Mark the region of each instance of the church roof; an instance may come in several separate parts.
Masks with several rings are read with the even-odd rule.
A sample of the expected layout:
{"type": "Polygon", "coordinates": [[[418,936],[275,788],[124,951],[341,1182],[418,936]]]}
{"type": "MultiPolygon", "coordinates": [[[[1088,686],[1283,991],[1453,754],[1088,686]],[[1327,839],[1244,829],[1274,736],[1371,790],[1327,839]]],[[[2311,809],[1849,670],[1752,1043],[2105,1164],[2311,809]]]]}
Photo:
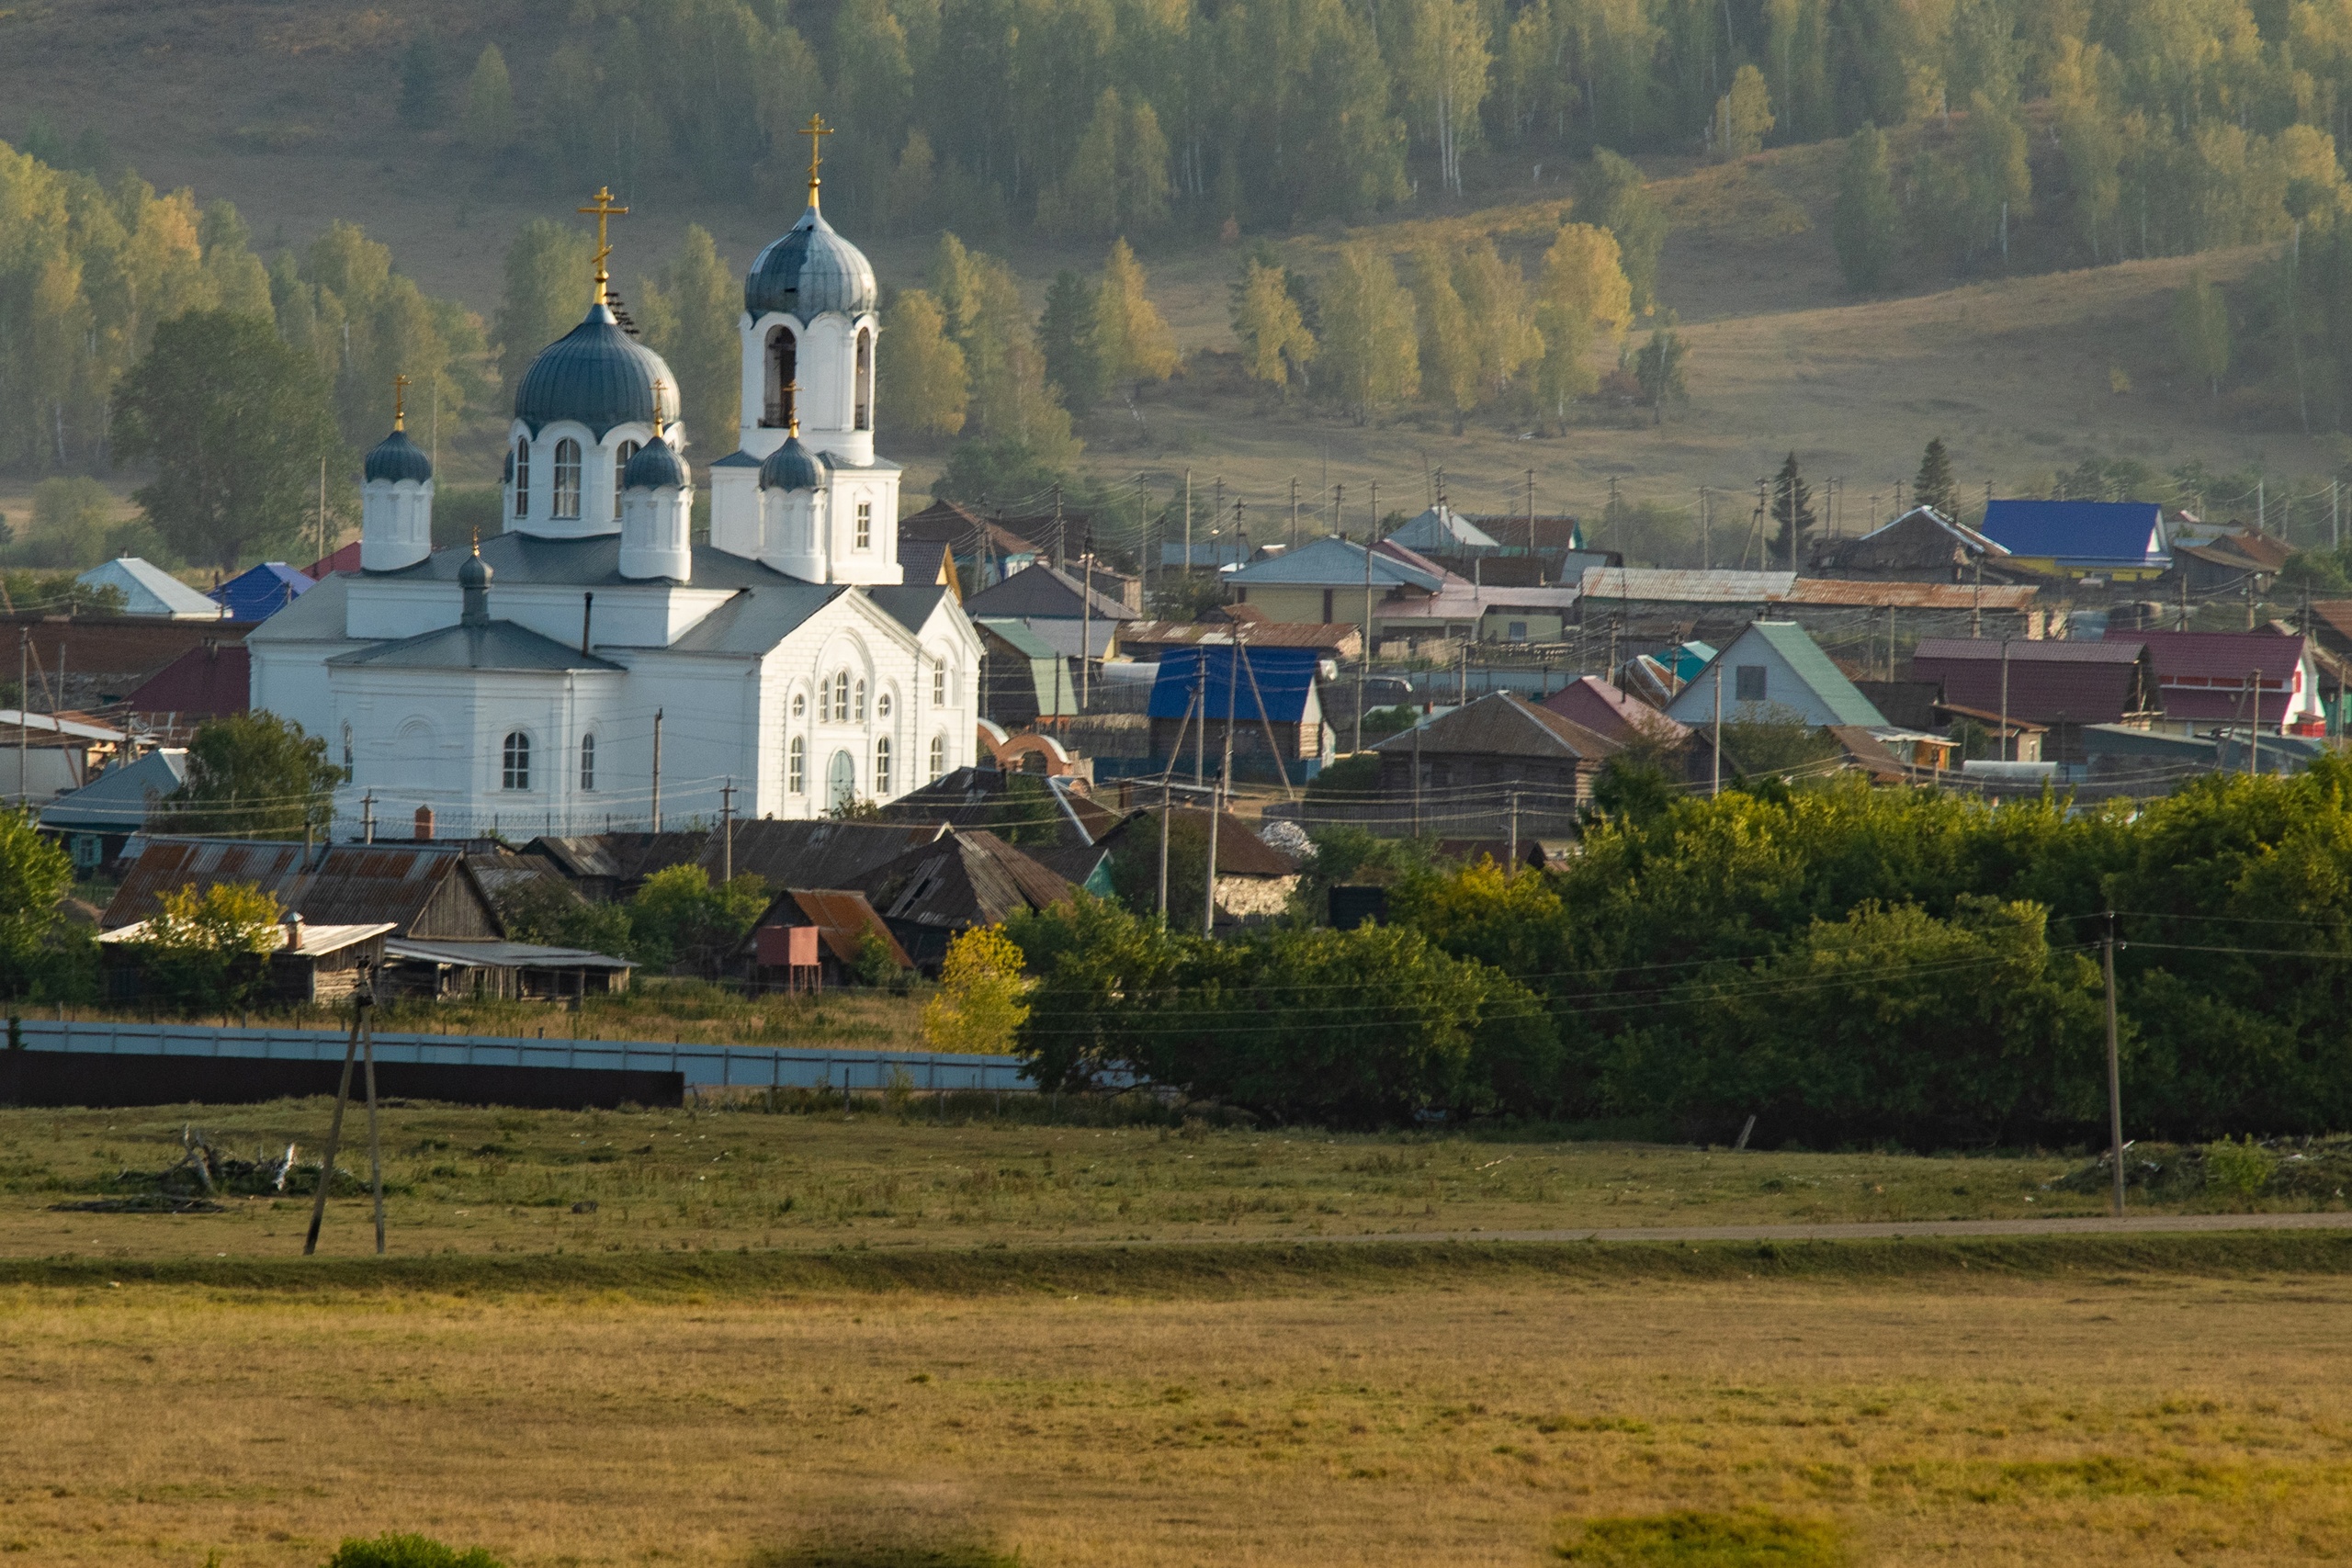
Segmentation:
{"type": "Polygon", "coordinates": [[[910,582],[900,585],[883,585],[867,588],[866,592],[873,602],[910,631],[919,632],[949,590],[934,581],[926,583],[910,582]]]}
{"type": "Polygon", "coordinates": [[[366,455],[363,472],[366,481],[429,481],[433,477],[433,468],[428,456],[410,440],[403,429],[396,428],[366,455]]]}
{"type": "Polygon", "coordinates": [[[515,396],[514,415],[536,432],[557,421],[577,421],[600,438],[617,424],[654,422],[657,382],[662,419],[675,421],[678,412],[678,381],[661,356],[624,332],[609,307],[601,301],[593,305],[579,327],[541,351],[520,380],[515,396]]]}
{"type": "MultiPolygon", "coordinates": [[[[481,556],[493,570],[499,585],[540,584],[584,588],[644,586],[646,580],[624,577],[617,569],[622,538],[618,531],[581,538],[552,538],[513,530],[482,539],[481,556]]],[[[720,590],[798,585],[799,581],[754,560],[705,545],[695,545],[692,556],[692,587],[720,590]]],[[[370,573],[370,577],[455,581],[468,555],[463,549],[443,549],[413,565],[389,572],[370,573]]]]}
{"type": "Polygon", "coordinates": [[[548,673],[587,671],[619,671],[624,667],[505,620],[449,626],[334,656],[327,661],[334,666],[548,673]]]}
{"type": "Polygon", "coordinates": [[[847,591],[845,585],[808,583],[787,579],[763,586],[754,592],[741,592],[695,625],[670,645],[673,651],[725,654],[754,654],[767,651],[847,591]]]}
{"type": "Polygon", "coordinates": [[[790,314],[805,321],[829,310],[853,315],[876,310],[879,295],[872,265],[864,254],[830,227],[813,201],[792,229],[764,248],[752,264],[744,285],[745,310],[755,319],[772,310],[790,314]]]}
{"type": "Polygon", "coordinates": [[[814,490],[823,486],[825,459],[813,452],[800,441],[796,428],[769,456],[760,467],[759,484],[761,489],[780,489],[787,491],[814,490]]]}
{"type": "Polygon", "coordinates": [[[665,438],[658,435],[638,451],[625,467],[623,476],[623,490],[657,490],[664,487],[684,489],[688,481],[684,468],[665,438]]]}

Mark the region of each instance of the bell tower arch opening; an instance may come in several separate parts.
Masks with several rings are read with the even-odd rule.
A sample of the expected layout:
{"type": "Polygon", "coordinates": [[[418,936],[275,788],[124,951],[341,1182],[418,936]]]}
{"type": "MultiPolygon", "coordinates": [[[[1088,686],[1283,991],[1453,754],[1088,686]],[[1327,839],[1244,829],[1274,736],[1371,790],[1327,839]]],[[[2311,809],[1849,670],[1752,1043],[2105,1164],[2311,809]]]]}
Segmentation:
{"type": "Polygon", "coordinates": [[[797,391],[797,342],[790,328],[779,324],[770,330],[764,347],[764,398],[761,424],[763,428],[788,428],[794,414],[797,391]]]}

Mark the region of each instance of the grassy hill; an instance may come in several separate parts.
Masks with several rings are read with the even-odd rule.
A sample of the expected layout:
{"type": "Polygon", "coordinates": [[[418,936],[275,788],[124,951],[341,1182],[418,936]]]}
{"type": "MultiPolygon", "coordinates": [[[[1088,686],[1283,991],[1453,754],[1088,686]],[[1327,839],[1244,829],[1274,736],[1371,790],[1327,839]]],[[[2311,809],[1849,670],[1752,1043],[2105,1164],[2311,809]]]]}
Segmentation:
{"type": "MultiPolygon", "coordinates": [[[[1842,293],[1827,234],[1838,148],[1782,148],[1729,165],[1650,161],[1655,186],[1672,220],[1658,291],[1685,324],[1692,402],[1655,428],[1637,408],[1589,405],[1565,437],[1476,418],[1461,436],[1433,410],[1358,424],[1319,409],[1285,406],[1239,378],[1226,315],[1237,247],[1188,240],[1146,248],[1154,293],[1193,361],[1186,378],[1080,422],[1099,474],[1135,477],[1163,500],[1185,471],[1248,502],[1253,536],[1286,531],[1290,480],[1299,479],[1312,529],[1326,484],[1344,481],[1356,525],[1377,479],[1384,512],[1422,505],[1442,468],[1453,501],[1471,511],[1522,506],[1532,468],[1537,505],[1598,514],[1614,479],[1628,500],[1696,512],[1702,485],[1717,492],[1717,560],[1736,550],[1759,478],[1792,448],[1849,531],[1912,470],[1928,436],[1947,439],[1967,492],[2022,487],[2089,457],[2131,457],[2159,469],[2193,457],[2218,470],[2267,469],[2277,488],[2335,468],[2335,441],[2229,423],[2169,367],[2163,313],[2193,264],[2180,258],[1945,287],[1931,277],[1899,298],[1857,301],[1842,293]]],[[[68,137],[98,124],[116,159],[153,181],[235,201],[263,246],[300,242],[338,216],[361,222],[424,287],[491,311],[504,245],[527,218],[569,214],[576,197],[547,188],[524,152],[484,179],[441,127],[406,128],[396,112],[399,54],[418,23],[430,24],[450,59],[469,60],[485,38],[529,37],[534,0],[261,3],[257,0],[28,0],[0,8],[0,134],[18,139],[38,116],[68,137]]],[[[1368,229],[1272,237],[1311,271],[1343,237],[1368,237],[1404,251],[1418,238],[1484,232],[1527,258],[1567,208],[1556,169],[1518,200],[1428,201],[1368,229]]],[[[778,207],[658,187],[616,230],[623,288],[662,263],[688,221],[709,227],[735,266],[793,217],[778,207]]],[[[1097,265],[1100,254],[1018,240],[1004,247],[1036,299],[1055,267],[1097,265]]],[[[913,278],[930,237],[857,232],[888,284],[913,278]]],[[[1697,559],[1695,528],[1653,513],[1625,545],[1643,556],[1697,559]]],[[[892,438],[911,466],[910,494],[925,491],[944,453],[892,438]]],[[[2227,282],[2258,259],[2249,251],[2201,257],[2209,274],[2227,282]]]]}

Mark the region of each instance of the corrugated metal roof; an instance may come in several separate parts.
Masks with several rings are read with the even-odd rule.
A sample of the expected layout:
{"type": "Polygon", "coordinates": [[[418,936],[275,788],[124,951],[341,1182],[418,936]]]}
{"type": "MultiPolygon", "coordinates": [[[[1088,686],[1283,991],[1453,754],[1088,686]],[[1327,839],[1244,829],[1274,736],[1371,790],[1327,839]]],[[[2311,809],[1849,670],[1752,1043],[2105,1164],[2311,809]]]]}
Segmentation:
{"type": "Polygon", "coordinates": [[[2306,640],[2303,637],[2268,632],[2210,633],[2177,631],[2135,631],[2111,634],[2117,641],[2144,641],[2154,669],[2164,711],[2167,718],[2245,723],[2248,720],[2246,692],[2249,676],[2258,676],[2261,723],[2278,723],[2304,694],[2300,681],[2306,640]]]}
{"type": "MultiPolygon", "coordinates": [[[[853,964],[858,960],[862,938],[870,932],[886,943],[898,964],[912,968],[913,962],[862,893],[847,889],[788,889],[779,895],[758,923],[762,926],[802,924],[815,927],[827,949],[843,964],[853,964]]],[[[747,947],[755,940],[755,932],[745,939],[747,947]]]]}
{"type": "Polygon", "coordinates": [[[186,780],[186,749],[157,749],[130,763],[110,769],[82,788],[42,807],[39,818],[45,829],[90,830],[112,827],[135,829],[145,824],[150,793],[159,796],[172,794],[186,780]]]}
{"type": "Polygon", "coordinates": [[[1203,711],[1211,718],[1251,722],[1302,723],[1313,688],[1318,663],[1315,649],[1263,648],[1244,644],[1167,649],[1160,658],[1148,712],[1152,718],[1182,718],[1199,695],[1203,711]],[[1205,670],[1205,687],[1195,685],[1205,670]]]}
{"type": "MultiPolygon", "coordinates": [[[[2101,723],[2161,710],[2145,644],[2134,633],[2132,641],[2013,640],[2008,643],[2007,710],[2012,719],[2048,723],[2101,723]]],[[[2002,643],[1996,639],[1928,638],[1917,644],[1911,665],[1914,677],[1940,683],[1945,705],[1997,714],[2002,708],[2002,643]]]]}
{"type": "Polygon", "coordinates": [[[1690,731],[1684,726],[1598,677],[1583,676],[1536,705],[1597,734],[1621,740],[1630,739],[1638,732],[1665,740],[1679,740],[1690,731]]]}
{"type": "MultiPolygon", "coordinates": [[[[1598,761],[1622,750],[1621,742],[1506,691],[1487,695],[1421,724],[1418,729],[1418,749],[1422,755],[1488,755],[1598,761]]],[[[1378,743],[1372,749],[1380,751],[1411,751],[1417,748],[1416,730],[1410,728],[1378,743]]]]}
{"type": "MultiPolygon", "coordinates": [[[[299,928],[299,946],[290,951],[300,955],[313,957],[332,953],[389,933],[395,928],[389,922],[345,924],[311,923],[306,920],[299,928]]],[[[143,920],[100,933],[96,940],[103,943],[134,943],[142,941],[153,921],[143,920]]],[[[268,950],[273,954],[288,953],[282,941],[283,924],[279,925],[280,941],[268,950]]]]}
{"type": "Polygon", "coordinates": [[[1352,624],[1283,623],[1258,620],[1238,627],[1234,623],[1146,621],[1129,622],[1118,631],[1121,647],[1139,650],[1162,649],[1172,646],[1231,645],[1238,637],[1253,648],[1296,648],[1333,653],[1361,646],[1360,629],[1352,624]]]}
{"type": "Polygon", "coordinates": [[[133,689],[122,703],[129,712],[153,714],[176,713],[185,718],[245,713],[250,705],[250,652],[243,644],[208,646],[188,649],[133,689]]]}
{"type": "Polygon", "coordinates": [[[386,941],[387,956],[469,967],[630,969],[639,966],[633,961],[586,950],[501,941],[429,941],[394,937],[386,941]]]}
{"type": "MultiPolygon", "coordinates": [[[[1297,874],[1301,867],[1295,858],[1267,843],[1245,823],[1229,812],[1217,813],[1216,872],[1220,875],[1275,878],[1297,874]]],[[[1156,852],[1160,810],[1156,807],[1136,810],[1102,838],[1102,846],[1115,853],[1137,835],[1156,852]]],[[[1204,807],[1178,806],[1170,808],[1170,823],[1190,823],[1205,834],[1210,813],[1204,807]]]]}
{"type": "Polygon", "coordinates": [[[2085,566],[2139,566],[2157,564],[2167,558],[2161,529],[2161,508],[2154,502],[2026,500],[1994,500],[1987,508],[1980,531],[2016,557],[2052,558],[2064,564],[2085,566]]]}
{"type": "Polygon", "coordinates": [[[2032,608],[2038,600],[2040,587],[1985,584],[1981,589],[1972,584],[1929,583],[1804,578],[1798,580],[1783,602],[1792,605],[1915,608],[1948,611],[1984,610],[2019,612],[2032,608]]]}
{"type": "MultiPolygon", "coordinates": [[[[1040,559],[973,595],[967,602],[967,612],[975,617],[1049,616],[1079,620],[1087,617],[1082,606],[1091,600],[1092,619],[1115,622],[1137,618],[1125,603],[1095,590],[1083,596],[1077,579],[1040,559]]],[[[1096,572],[1098,581],[1111,575],[1096,572]]]]}
{"type": "Polygon", "coordinates": [[[1390,541],[1419,552],[1457,553],[1463,550],[1498,549],[1500,542],[1441,502],[1396,528],[1388,537],[1390,541]]]}
{"type": "Polygon", "coordinates": [[[257,622],[266,619],[313,586],[313,579],[281,561],[259,563],[213,589],[208,596],[227,610],[230,620],[257,622]]]}
{"type": "Polygon", "coordinates": [[[933,844],[910,852],[874,872],[860,886],[869,901],[885,919],[950,930],[997,924],[1015,914],[1070,901],[1073,885],[988,831],[961,829],[933,844]]]}
{"type": "MultiPolygon", "coordinates": [[[[1362,587],[1366,570],[1364,546],[1332,535],[1303,544],[1297,550],[1253,562],[1227,575],[1228,581],[1245,587],[1269,586],[1362,587]]],[[[1401,547],[1389,551],[1374,550],[1371,564],[1372,583],[1377,592],[1404,586],[1433,593],[1445,579],[1442,570],[1401,547]]]]}
{"type": "Polygon", "coordinates": [[[225,618],[224,607],[142,558],[127,556],[112,559],[80,574],[75,580],[78,585],[118,588],[125,596],[124,614],[135,615],[167,615],[175,619],[211,620],[225,618]]]}
{"type": "Polygon", "coordinates": [[[1788,596],[1797,581],[1793,571],[1710,570],[1609,567],[1586,570],[1579,588],[1585,598],[1597,601],[1615,599],[1676,603],[1774,604],[1788,596]]]}
{"type": "Polygon", "coordinates": [[[147,840],[99,923],[106,930],[152,918],[160,911],[163,893],[183,886],[247,882],[275,894],[282,907],[324,925],[390,921],[405,933],[424,916],[435,895],[454,878],[464,883],[464,897],[478,903],[490,929],[496,929],[494,914],[456,845],[336,844],[314,851],[315,866],[302,869],[304,848],[300,843],[160,837],[147,840]]]}
{"type": "Polygon", "coordinates": [[[1802,628],[1792,622],[1758,620],[1751,624],[1718,659],[1727,660],[1736,657],[1741,643],[1752,636],[1767,643],[1832,715],[1834,724],[1881,728],[1887,720],[1802,628]]]}

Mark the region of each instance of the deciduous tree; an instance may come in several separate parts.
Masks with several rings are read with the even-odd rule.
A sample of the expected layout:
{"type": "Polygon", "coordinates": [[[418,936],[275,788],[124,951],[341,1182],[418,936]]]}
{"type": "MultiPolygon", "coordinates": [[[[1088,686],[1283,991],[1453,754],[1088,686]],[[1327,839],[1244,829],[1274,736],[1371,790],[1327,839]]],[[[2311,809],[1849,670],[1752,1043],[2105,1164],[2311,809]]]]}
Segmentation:
{"type": "Polygon", "coordinates": [[[495,44],[487,45],[478,58],[469,79],[460,132],[463,142],[479,156],[501,153],[513,144],[517,130],[512,81],[502,52],[495,44]]]}
{"type": "Polygon", "coordinates": [[[898,417],[916,431],[952,436],[964,427],[969,382],[962,349],[945,334],[945,315],[927,289],[903,289],[888,305],[879,354],[881,383],[888,389],[898,417]]]}
{"type": "Polygon", "coordinates": [[[522,376],[540,350],[576,326],[589,306],[594,269],[594,243],[576,226],[541,218],[526,222],[507,249],[503,264],[503,288],[493,327],[496,355],[505,399],[510,400],[522,376]]]}
{"type": "Polygon", "coordinates": [[[1599,378],[1590,362],[1597,341],[1613,341],[1632,321],[1630,288],[1620,265],[1616,242],[1608,231],[1589,224],[1566,224],[1545,255],[1535,315],[1544,351],[1538,391],[1557,420],[1565,421],[1567,402],[1596,389],[1599,378]]]}
{"type": "Polygon", "coordinates": [[[1858,293],[1874,293],[1888,284],[1900,236],[1902,218],[1894,192],[1884,135],[1873,125],[1864,125],[1849,141],[1833,221],[1833,238],[1846,288],[1858,293]]]}
{"type": "Polygon", "coordinates": [[[1342,247],[1334,269],[1319,291],[1323,330],[1320,341],[1326,392],[1363,422],[1372,412],[1414,397],[1419,389],[1420,372],[1413,300],[1399,283],[1388,256],[1358,242],[1342,247]]]}
{"type": "Polygon", "coordinates": [[[2175,342],[2184,370],[2207,382],[2211,398],[2218,401],[2219,382],[2231,367],[2232,344],[2226,299],[2200,268],[2197,268],[2177,297],[2171,317],[2175,342]]]}
{"type": "Polygon", "coordinates": [[[264,709],[203,722],[189,742],[186,777],[180,788],[164,799],[156,815],[168,831],[246,838],[300,838],[307,832],[323,833],[332,823],[334,790],[343,781],[342,770],[330,760],[325,739],[306,734],[300,725],[264,709]]]}
{"type": "Polygon", "coordinates": [[[659,278],[641,279],[636,313],[646,343],[662,355],[678,377],[682,415],[688,442],[702,448],[707,458],[733,450],[740,419],[741,353],[737,325],[742,301],[740,279],[719,256],[712,235],[699,225],[688,225],[679,251],[659,278]]]}
{"type": "Polygon", "coordinates": [[[1177,369],[1179,359],[1173,334],[1146,291],[1146,275],[1125,237],[1113,243],[1095,298],[1093,344],[1105,381],[1113,385],[1166,379],[1177,369]]]}
{"type": "Polygon", "coordinates": [[[1247,371],[1251,378],[1286,389],[1294,370],[1305,380],[1305,367],[1315,359],[1318,346],[1306,326],[1284,267],[1252,257],[1247,258],[1234,306],[1233,327],[1242,345],[1247,371]]]}

